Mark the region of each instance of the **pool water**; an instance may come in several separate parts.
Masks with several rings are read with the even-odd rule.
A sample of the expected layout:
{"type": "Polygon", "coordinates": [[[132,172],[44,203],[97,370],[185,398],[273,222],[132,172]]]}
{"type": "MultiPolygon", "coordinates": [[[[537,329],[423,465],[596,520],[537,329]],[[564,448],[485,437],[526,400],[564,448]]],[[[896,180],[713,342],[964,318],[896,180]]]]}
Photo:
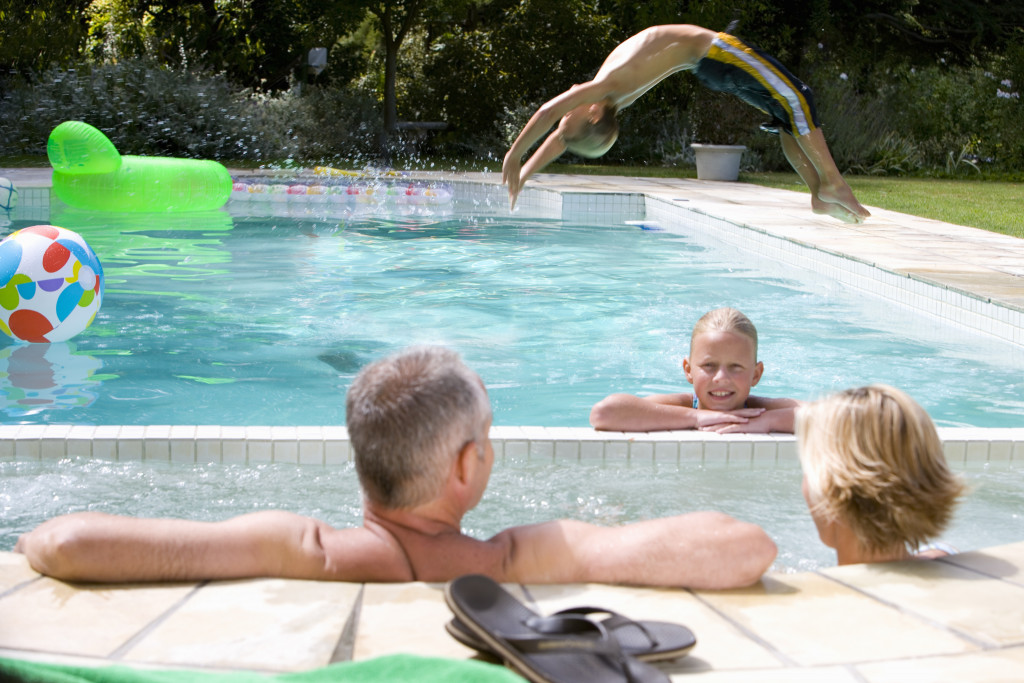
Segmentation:
{"type": "MultiPolygon", "coordinates": [[[[775,571],[807,571],[835,564],[834,553],[820,543],[800,491],[801,474],[797,460],[760,466],[723,462],[666,464],[625,460],[565,461],[506,457],[496,462],[489,489],[479,506],[465,517],[463,530],[477,538],[487,538],[509,526],[569,517],[605,526],[711,508],[763,526],[780,548],[775,571]]],[[[137,516],[218,520],[256,510],[280,508],[315,517],[339,528],[361,524],[361,499],[354,467],[275,464],[247,465],[73,460],[0,462],[0,550],[11,550],[18,536],[52,516],[74,511],[93,510],[137,516]]],[[[972,489],[942,539],[963,551],[1019,541],[1024,514],[1024,490],[1019,483],[1022,472],[1019,464],[1007,462],[974,465],[960,471],[972,489]]]]}
{"type": "MultiPolygon", "coordinates": [[[[823,278],[691,235],[643,230],[633,225],[582,226],[550,220],[516,219],[459,206],[443,215],[352,214],[336,218],[233,216],[226,212],[192,215],[121,215],[55,210],[50,222],[82,233],[106,270],[106,296],[94,325],[67,343],[44,345],[8,344],[0,348],[0,407],[9,423],[292,425],[344,423],[344,394],[356,371],[368,362],[410,344],[445,344],[457,349],[488,384],[497,425],[587,426],[590,406],[611,392],[656,393],[689,390],[681,369],[693,323],[707,310],[728,305],[744,310],[759,328],[765,372],[755,394],[811,399],[835,390],[878,381],[902,387],[923,404],[940,426],[1021,426],[1024,422],[1024,350],[982,334],[955,328],[872,297],[844,289],[823,278]]],[[[34,223],[16,219],[9,232],[34,223]]]]}

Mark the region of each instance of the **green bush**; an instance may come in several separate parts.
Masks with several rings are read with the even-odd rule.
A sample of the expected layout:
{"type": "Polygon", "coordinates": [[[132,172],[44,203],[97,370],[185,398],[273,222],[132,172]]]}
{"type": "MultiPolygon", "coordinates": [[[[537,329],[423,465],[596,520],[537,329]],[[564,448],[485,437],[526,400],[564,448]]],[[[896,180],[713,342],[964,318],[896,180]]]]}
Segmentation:
{"type": "Polygon", "coordinates": [[[105,132],[121,153],[199,158],[247,159],[276,158],[290,155],[296,145],[280,121],[272,120],[268,127],[266,103],[248,97],[221,76],[162,67],[145,60],[133,60],[116,63],[68,69],[50,68],[25,80],[9,78],[0,105],[0,144],[7,154],[45,155],[46,142],[53,127],[66,120],[83,120],[105,132]],[[281,131],[268,136],[267,130],[281,131]]]}
{"type": "Polygon", "coordinates": [[[977,167],[999,171],[1019,169],[1024,158],[1024,105],[1021,101],[1019,90],[1011,80],[979,66],[950,67],[940,63],[929,67],[894,71],[888,84],[883,90],[885,94],[885,110],[891,113],[896,129],[914,141],[920,150],[925,167],[953,172],[977,167]]]}
{"type": "MultiPolygon", "coordinates": [[[[257,94],[235,86],[222,75],[182,68],[170,68],[143,59],[69,69],[51,68],[28,76],[8,75],[0,85],[0,147],[6,156],[42,156],[51,130],[64,120],[84,120],[104,131],[122,153],[275,163],[365,166],[381,155],[379,86],[371,73],[346,86],[308,84],[276,94],[257,94]]],[[[894,67],[844,78],[840,65],[824,61],[814,64],[805,80],[813,87],[826,138],[840,171],[876,175],[1015,175],[1024,170],[1024,100],[1017,78],[1024,55],[1010,58],[983,66],[894,67]]],[[[537,106],[575,82],[591,77],[612,39],[603,28],[570,46],[520,46],[521,40],[551,41],[525,25],[538,16],[553,16],[551,3],[536,0],[512,13],[498,30],[472,31],[455,28],[430,42],[424,34],[414,35],[400,65],[400,119],[448,122],[450,130],[428,137],[430,145],[394,136],[390,150],[499,161],[537,106]],[[572,52],[587,45],[586,58],[572,52]]],[[[764,116],[732,97],[720,102],[686,73],[669,77],[620,114],[621,139],[599,163],[692,166],[690,146],[702,111],[719,107],[712,120],[737,115],[736,141],[749,147],[744,170],[788,170],[776,137],[756,132],[764,116]]],[[[584,11],[585,2],[576,0],[573,11],[584,11]]]]}

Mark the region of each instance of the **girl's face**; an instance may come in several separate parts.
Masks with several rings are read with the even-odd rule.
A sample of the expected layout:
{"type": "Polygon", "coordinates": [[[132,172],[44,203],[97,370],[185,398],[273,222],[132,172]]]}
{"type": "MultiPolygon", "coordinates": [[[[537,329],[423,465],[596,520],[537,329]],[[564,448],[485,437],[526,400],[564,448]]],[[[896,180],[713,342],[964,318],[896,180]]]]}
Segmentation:
{"type": "Polygon", "coordinates": [[[757,384],[763,372],[763,364],[757,361],[754,341],[747,336],[729,331],[716,330],[701,333],[693,339],[690,355],[682,362],[688,382],[692,384],[701,409],[727,411],[743,408],[753,386],[757,384]]]}

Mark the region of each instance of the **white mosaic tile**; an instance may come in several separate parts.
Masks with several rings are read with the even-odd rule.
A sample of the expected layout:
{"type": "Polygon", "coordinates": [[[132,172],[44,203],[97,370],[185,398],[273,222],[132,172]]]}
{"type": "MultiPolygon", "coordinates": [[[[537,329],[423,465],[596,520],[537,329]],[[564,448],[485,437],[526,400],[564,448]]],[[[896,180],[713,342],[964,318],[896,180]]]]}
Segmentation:
{"type": "Polygon", "coordinates": [[[643,462],[653,461],[654,453],[654,444],[649,441],[641,441],[637,440],[632,442],[629,449],[629,458],[636,461],[643,462]]]}
{"type": "Polygon", "coordinates": [[[195,454],[196,462],[205,463],[220,462],[222,458],[221,428],[217,426],[202,425],[197,427],[196,431],[195,454]]]}
{"type": "Polygon", "coordinates": [[[613,440],[604,442],[604,451],[606,459],[626,460],[629,456],[630,444],[627,440],[613,440]]]}
{"type": "Polygon", "coordinates": [[[579,442],[579,454],[580,460],[603,460],[605,456],[604,441],[584,440],[579,442]]]}
{"type": "Polygon", "coordinates": [[[243,464],[247,462],[247,452],[246,427],[230,426],[221,426],[221,463],[228,463],[243,464]]]}
{"type": "Polygon", "coordinates": [[[745,463],[750,464],[753,460],[753,442],[743,439],[730,440],[728,443],[728,460],[730,464],[737,463],[745,463]]]}
{"type": "Polygon", "coordinates": [[[529,443],[529,456],[531,460],[553,460],[555,455],[555,442],[548,440],[531,440],[529,443]]]}
{"type": "Polygon", "coordinates": [[[340,427],[325,427],[324,432],[324,463],[327,465],[340,465],[348,463],[351,459],[351,450],[346,428],[340,427]]]}
{"type": "Polygon", "coordinates": [[[680,462],[702,462],[704,459],[704,452],[703,441],[688,440],[679,442],[678,453],[678,458],[680,462]]]}
{"type": "Polygon", "coordinates": [[[303,438],[299,441],[298,458],[299,464],[312,465],[323,465],[325,461],[324,443],[322,438],[310,439],[312,438],[303,438]]]}

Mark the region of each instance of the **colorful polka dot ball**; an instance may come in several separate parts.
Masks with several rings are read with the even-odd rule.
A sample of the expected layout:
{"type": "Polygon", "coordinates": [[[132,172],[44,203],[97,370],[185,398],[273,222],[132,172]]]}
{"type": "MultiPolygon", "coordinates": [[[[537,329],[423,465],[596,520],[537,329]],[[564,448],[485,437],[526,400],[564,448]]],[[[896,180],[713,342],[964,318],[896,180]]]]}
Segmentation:
{"type": "Polygon", "coordinates": [[[5,211],[13,211],[17,204],[18,192],[11,181],[5,177],[0,177],[0,210],[5,211]]]}
{"type": "Polygon", "coordinates": [[[50,225],[39,225],[16,231],[0,242],[0,330],[16,340],[39,343],[64,341],[83,331],[92,323],[102,303],[104,280],[102,267],[94,252],[80,235],[73,231],[50,225]]]}

